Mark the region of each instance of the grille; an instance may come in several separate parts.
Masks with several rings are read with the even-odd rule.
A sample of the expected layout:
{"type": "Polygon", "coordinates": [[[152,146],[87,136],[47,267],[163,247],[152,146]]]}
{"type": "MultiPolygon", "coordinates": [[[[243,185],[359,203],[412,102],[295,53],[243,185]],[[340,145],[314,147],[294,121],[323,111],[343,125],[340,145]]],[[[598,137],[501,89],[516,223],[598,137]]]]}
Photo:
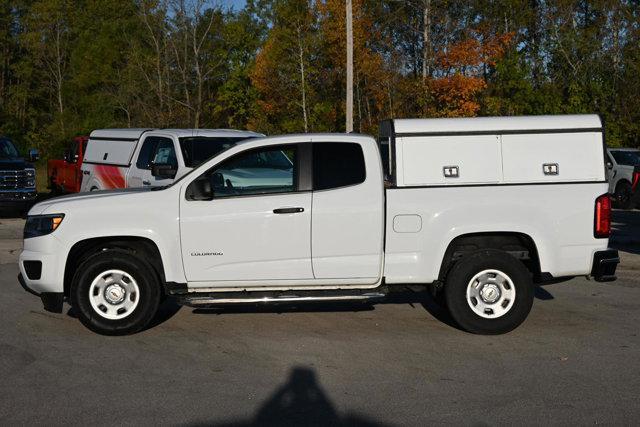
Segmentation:
{"type": "Polygon", "coordinates": [[[20,189],[27,188],[27,183],[29,179],[26,170],[0,170],[0,190],[7,190],[20,189]]]}

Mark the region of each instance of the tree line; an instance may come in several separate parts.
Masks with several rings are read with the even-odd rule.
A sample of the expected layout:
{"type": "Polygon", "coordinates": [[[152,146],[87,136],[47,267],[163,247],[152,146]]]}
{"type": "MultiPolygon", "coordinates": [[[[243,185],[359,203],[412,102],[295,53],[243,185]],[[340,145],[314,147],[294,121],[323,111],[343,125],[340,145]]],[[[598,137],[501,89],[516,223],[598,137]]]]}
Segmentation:
{"type": "MultiPolygon", "coordinates": [[[[346,71],[345,0],[249,0],[244,8],[235,10],[207,0],[0,0],[0,133],[11,137],[22,146],[38,146],[46,157],[56,155],[71,137],[106,127],[194,127],[250,129],[266,133],[344,131],[346,71]]],[[[586,113],[599,113],[605,120],[609,145],[640,146],[640,2],[636,0],[470,0],[354,0],[354,130],[375,135],[381,118],[586,113]]]]}

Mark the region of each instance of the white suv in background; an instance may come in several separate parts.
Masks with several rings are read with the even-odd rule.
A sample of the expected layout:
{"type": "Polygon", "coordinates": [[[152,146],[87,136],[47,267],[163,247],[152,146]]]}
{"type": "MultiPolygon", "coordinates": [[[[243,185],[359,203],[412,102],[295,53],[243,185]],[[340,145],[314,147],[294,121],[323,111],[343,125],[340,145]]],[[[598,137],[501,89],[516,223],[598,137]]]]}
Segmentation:
{"type": "Polygon", "coordinates": [[[630,209],[634,207],[633,193],[638,190],[638,182],[640,179],[640,174],[635,167],[640,165],[640,150],[636,149],[622,148],[608,148],[607,164],[609,183],[609,190],[613,197],[613,201],[615,206],[621,209],[630,209]]]}

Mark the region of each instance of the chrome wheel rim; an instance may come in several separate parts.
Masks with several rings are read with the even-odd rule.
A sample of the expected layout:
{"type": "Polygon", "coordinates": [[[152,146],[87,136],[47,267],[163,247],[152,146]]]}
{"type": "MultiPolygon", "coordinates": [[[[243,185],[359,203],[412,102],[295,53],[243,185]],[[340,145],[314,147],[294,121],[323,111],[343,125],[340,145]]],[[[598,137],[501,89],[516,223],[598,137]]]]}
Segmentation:
{"type": "Polygon", "coordinates": [[[512,280],[508,275],[501,271],[493,269],[489,269],[477,273],[468,283],[466,295],[467,303],[474,313],[481,317],[491,319],[502,317],[510,311],[515,301],[516,293],[515,287],[512,280]]]}
{"type": "Polygon", "coordinates": [[[105,271],[96,276],[91,285],[89,291],[89,299],[92,307],[97,314],[104,318],[111,320],[119,320],[127,317],[133,312],[139,303],[140,295],[138,284],[132,276],[125,271],[113,269],[105,271]]]}

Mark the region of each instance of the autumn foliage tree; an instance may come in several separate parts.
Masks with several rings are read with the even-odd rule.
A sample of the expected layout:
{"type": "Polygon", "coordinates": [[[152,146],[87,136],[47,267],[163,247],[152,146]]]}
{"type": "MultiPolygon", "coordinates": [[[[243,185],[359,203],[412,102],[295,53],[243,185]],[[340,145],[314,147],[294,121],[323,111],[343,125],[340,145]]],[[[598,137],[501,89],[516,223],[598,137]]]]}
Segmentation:
{"type": "MultiPolygon", "coordinates": [[[[71,137],[102,127],[220,127],[243,128],[268,133],[344,131],[346,80],[345,0],[245,0],[243,7],[229,7],[217,0],[0,0],[0,134],[13,138],[21,147],[39,147],[44,158],[58,156],[71,137]]],[[[381,118],[587,113],[600,113],[607,124],[607,142],[611,145],[640,145],[640,15],[637,1],[596,0],[592,1],[486,0],[352,0],[354,41],[354,130],[375,135],[381,118]]]]}
{"type": "Polygon", "coordinates": [[[475,116],[481,108],[478,96],[487,86],[486,76],[487,68],[495,66],[497,61],[502,57],[514,34],[507,33],[499,35],[481,38],[477,37],[469,37],[451,45],[437,57],[436,62],[440,75],[427,81],[424,88],[431,92],[434,102],[426,107],[425,112],[428,116],[461,117],[475,116]]]}

